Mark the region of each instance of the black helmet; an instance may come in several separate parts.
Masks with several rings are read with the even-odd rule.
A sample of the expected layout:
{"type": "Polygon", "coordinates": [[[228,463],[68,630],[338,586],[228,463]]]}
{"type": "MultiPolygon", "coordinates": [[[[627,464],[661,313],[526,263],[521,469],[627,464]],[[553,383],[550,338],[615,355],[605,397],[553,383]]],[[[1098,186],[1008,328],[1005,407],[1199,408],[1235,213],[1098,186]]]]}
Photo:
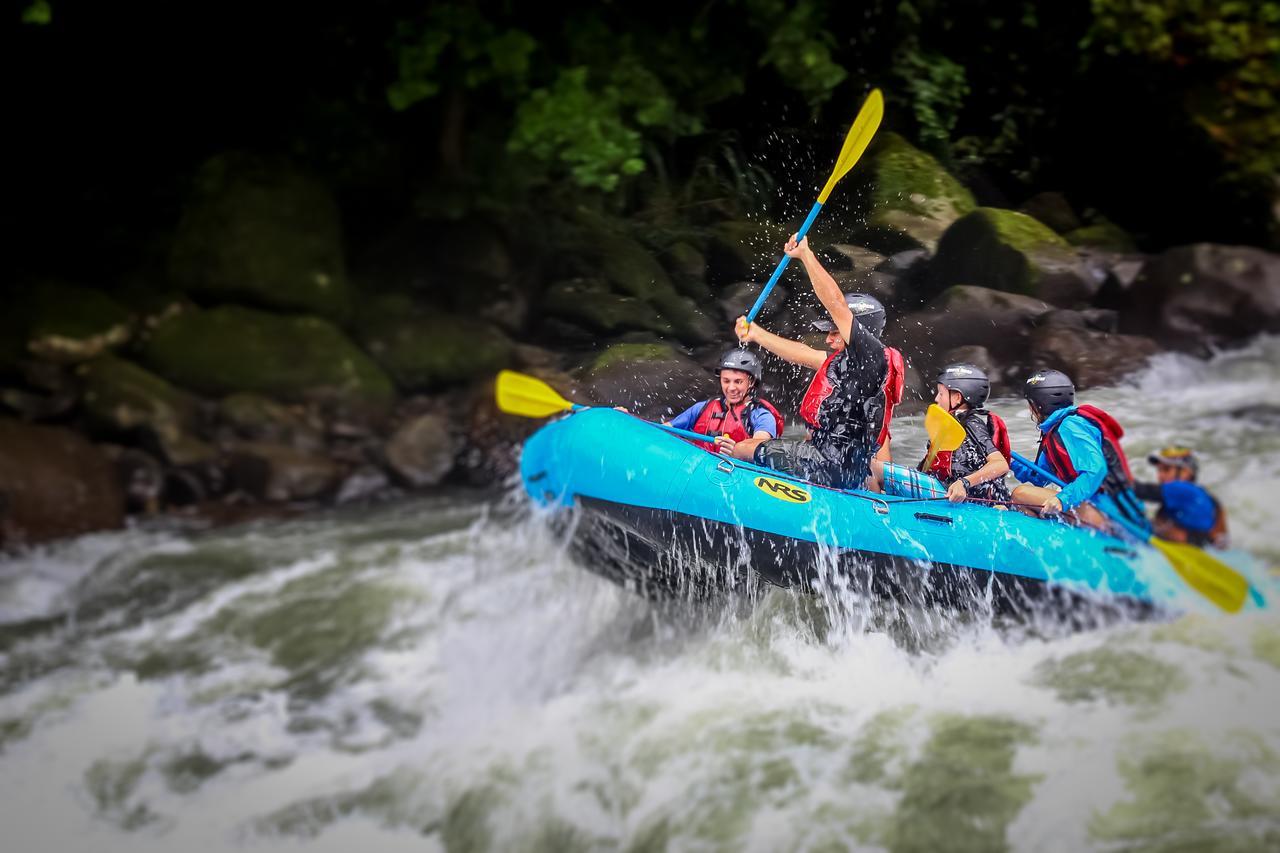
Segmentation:
{"type": "Polygon", "coordinates": [[[742,347],[734,347],[724,353],[716,369],[717,375],[723,369],[731,369],[745,372],[752,376],[755,382],[759,383],[762,377],[762,365],[758,357],[751,351],[742,347]]]}
{"type": "MultiPolygon", "coordinates": [[[[848,293],[844,295],[846,303],[854,315],[874,336],[879,337],[883,331],[886,321],[886,315],[884,307],[875,297],[861,293],[848,293]]],[[[812,322],[812,327],[820,331],[827,332],[835,330],[835,323],[829,318],[823,318],[812,322]]]]}
{"type": "Polygon", "coordinates": [[[973,409],[981,408],[989,397],[991,385],[987,374],[979,367],[971,363],[953,363],[943,368],[936,378],[936,382],[951,390],[959,392],[967,405],[973,409]]]}
{"type": "Polygon", "coordinates": [[[1057,370],[1040,370],[1027,379],[1024,385],[1024,396],[1034,406],[1041,416],[1047,416],[1058,410],[1074,405],[1075,386],[1067,375],[1057,370]]]}

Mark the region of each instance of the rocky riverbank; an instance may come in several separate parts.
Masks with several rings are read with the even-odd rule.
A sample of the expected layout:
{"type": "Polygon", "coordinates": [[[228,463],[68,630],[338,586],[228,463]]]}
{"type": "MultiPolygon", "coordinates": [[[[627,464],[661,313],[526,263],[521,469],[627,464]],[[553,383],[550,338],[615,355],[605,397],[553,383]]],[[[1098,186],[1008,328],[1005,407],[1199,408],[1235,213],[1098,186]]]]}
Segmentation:
{"type": "MultiPolygon", "coordinates": [[[[731,341],[730,322],[749,305],[778,256],[789,225],[737,218],[710,204],[685,214],[621,219],[590,210],[545,217],[541,211],[456,221],[414,220],[348,259],[342,213],[328,188],[289,164],[235,152],[211,158],[190,183],[181,215],[155,243],[151,261],[120,281],[24,281],[0,325],[0,546],[13,547],[122,524],[127,516],[179,511],[219,519],[361,500],[453,482],[486,486],[511,474],[520,440],[537,424],[498,415],[492,404],[491,377],[503,366],[534,373],[580,401],[626,405],[644,416],[659,416],[711,390],[709,366],[731,341]]],[[[1165,347],[1202,352],[1280,328],[1280,256],[1250,247],[1198,244],[1141,253],[1125,233],[1099,216],[1081,216],[1061,193],[1040,193],[1015,210],[987,207],[928,155],[886,132],[842,189],[864,220],[825,219],[810,238],[844,289],[874,293],[891,309],[886,341],[905,350],[921,401],[933,370],[950,359],[975,360],[1010,388],[1033,366],[1060,367],[1086,387],[1113,382],[1165,347]]],[[[816,309],[808,286],[791,271],[761,316],[761,323],[783,333],[803,330],[816,309]]],[[[768,389],[778,402],[794,406],[801,378],[773,362],[768,389]]]]}

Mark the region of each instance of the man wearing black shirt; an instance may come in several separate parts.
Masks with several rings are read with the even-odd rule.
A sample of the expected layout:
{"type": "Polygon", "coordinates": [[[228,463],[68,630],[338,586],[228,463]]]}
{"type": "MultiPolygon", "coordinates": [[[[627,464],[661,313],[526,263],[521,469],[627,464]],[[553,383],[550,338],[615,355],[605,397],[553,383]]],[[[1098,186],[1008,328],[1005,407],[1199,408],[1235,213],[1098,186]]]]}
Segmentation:
{"type": "Polygon", "coordinates": [[[813,327],[826,332],[830,354],[779,336],[740,316],[734,329],[740,341],[756,343],[785,360],[813,369],[816,373],[801,405],[800,416],[809,429],[809,440],[779,439],[757,442],[752,457],[759,464],[839,488],[861,488],[867,483],[872,457],[890,459],[888,424],[895,404],[901,401],[904,367],[901,355],[878,340],[885,323],[884,309],[874,298],[861,294],[842,294],[834,278],[824,269],[804,239],[797,242],[794,235],[784,249],[789,256],[802,261],[811,283],[829,318],[816,321],[813,327]]]}

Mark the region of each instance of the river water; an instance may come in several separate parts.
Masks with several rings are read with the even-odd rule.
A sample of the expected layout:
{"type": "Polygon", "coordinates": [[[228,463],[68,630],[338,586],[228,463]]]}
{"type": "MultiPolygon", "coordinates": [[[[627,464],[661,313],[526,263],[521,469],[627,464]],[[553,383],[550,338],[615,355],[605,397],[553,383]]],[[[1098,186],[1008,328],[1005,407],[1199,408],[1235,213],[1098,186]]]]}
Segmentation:
{"type": "MultiPolygon", "coordinates": [[[[89,536],[0,561],[0,814],[5,850],[441,850],[1230,850],[1280,849],[1280,616],[1195,616],[1074,633],[1018,631],[924,612],[912,643],[872,625],[851,629],[822,598],[772,590],[750,604],[654,606],[585,571],[514,493],[500,497],[461,493],[216,531],[152,528],[89,536]]],[[[1126,423],[1131,457],[1176,440],[1204,448],[1203,478],[1232,510],[1234,540],[1276,566],[1280,453],[1280,340],[1269,339],[1205,362],[1167,354],[1123,387],[1087,395],[1126,423]]],[[[1011,399],[994,405],[1010,418],[1017,448],[1030,451],[1031,426],[1011,399]]],[[[919,423],[894,430],[905,448],[919,445],[919,423]]]]}

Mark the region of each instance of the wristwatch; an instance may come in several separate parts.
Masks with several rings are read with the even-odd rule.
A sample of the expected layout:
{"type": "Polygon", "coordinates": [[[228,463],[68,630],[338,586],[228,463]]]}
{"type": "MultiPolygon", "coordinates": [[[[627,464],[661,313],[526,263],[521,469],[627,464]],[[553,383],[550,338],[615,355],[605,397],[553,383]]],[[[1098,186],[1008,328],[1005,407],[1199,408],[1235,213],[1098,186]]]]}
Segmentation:
{"type": "Polygon", "coordinates": [[[962,483],[965,488],[966,494],[972,490],[973,486],[967,477],[963,477],[958,481],[962,483]]]}

